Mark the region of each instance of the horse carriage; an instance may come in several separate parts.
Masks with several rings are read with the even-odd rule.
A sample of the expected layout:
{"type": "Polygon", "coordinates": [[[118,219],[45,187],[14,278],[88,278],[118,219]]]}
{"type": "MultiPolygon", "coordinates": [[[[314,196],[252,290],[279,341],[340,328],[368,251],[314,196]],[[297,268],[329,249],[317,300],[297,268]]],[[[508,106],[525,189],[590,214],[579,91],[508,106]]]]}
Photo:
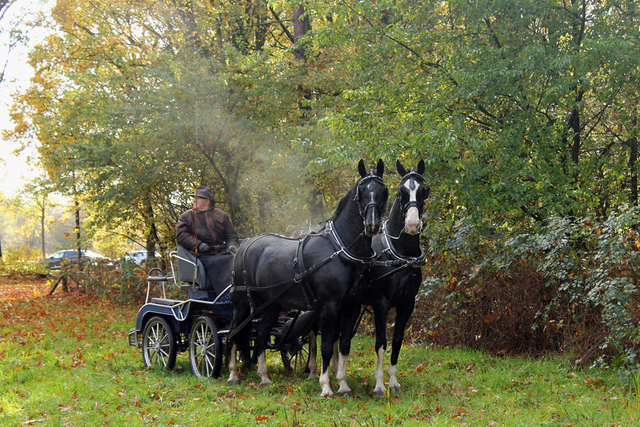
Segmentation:
{"type": "MultiPolygon", "coordinates": [[[[386,344],[386,319],[390,307],[396,307],[396,326],[392,346],[389,388],[399,390],[396,366],[406,324],[413,311],[415,297],[421,282],[421,267],[425,260],[419,241],[424,203],[430,192],[423,182],[424,162],[407,172],[399,161],[396,168],[402,179],[387,222],[382,221],[388,197],[388,189],[383,180],[384,164],[380,159],[375,169],[367,171],[362,161],[357,165],[361,177],[344,197],[321,231],[296,240],[268,233],[244,240],[235,256],[229,285],[217,292],[198,290],[193,277],[187,277],[188,300],[149,298],[139,311],[136,326],[129,333],[129,343],[142,349],[144,364],[172,368],[178,351],[188,350],[192,370],[196,376],[219,377],[224,353],[228,356],[229,384],[238,382],[237,352],[243,355],[245,363],[257,362],[261,385],[269,384],[265,350],[281,351],[285,366],[309,364],[310,377],[317,377],[315,365],[315,338],[307,339],[308,334],[320,333],[322,363],[319,379],[322,396],[332,396],[328,368],[336,352],[335,376],[339,383],[338,395],[351,394],[346,378],[350,343],[361,317],[363,305],[370,305],[375,311],[377,365],[375,394],[384,394],[382,359],[386,344]]],[[[172,262],[172,276],[149,274],[149,285],[183,278],[172,262]]],[[[198,276],[197,264],[184,253],[171,255],[179,263],[191,262],[188,267],[198,276]]]]}

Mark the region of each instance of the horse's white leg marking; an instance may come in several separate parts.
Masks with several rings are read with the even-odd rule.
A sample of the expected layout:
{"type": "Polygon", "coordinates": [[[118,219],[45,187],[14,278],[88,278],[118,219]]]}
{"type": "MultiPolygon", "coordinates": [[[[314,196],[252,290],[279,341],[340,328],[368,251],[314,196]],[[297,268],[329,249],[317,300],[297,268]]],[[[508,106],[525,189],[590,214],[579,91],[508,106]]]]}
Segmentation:
{"type": "Polygon", "coordinates": [[[229,358],[229,377],[227,382],[230,384],[237,384],[239,380],[238,373],[237,358],[237,346],[235,343],[232,347],[229,358]]]}
{"type": "Polygon", "coordinates": [[[330,381],[329,376],[328,369],[322,372],[319,378],[319,382],[321,387],[321,397],[329,397],[333,396],[333,393],[330,386],[330,381]]]}
{"type": "Polygon", "coordinates": [[[267,372],[266,355],[264,350],[258,358],[258,364],[257,373],[261,380],[260,386],[268,386],[271,382],[267,372]]]}
{"type": "Polygon", "coordinates": [[[401,387],[397,379],[397,365],[390,365],[388,369],[389,381],[389,389],[395,392],[399,392],[401,387]]]}
{"type": "Polygon", "coordinates": [[[308,334],[309,346],[309,357],[308,364],[309,374],[308,379],[314,379],[318,378],[317,367],[317,336],[313,331],[308,334]]]}
{"type": "Polygon", "coordinates": [[[331,368],[334,376],[337,376],[338,370],[338,364],[339,360],[338,354],[339,354],[338,350],[339,340],[334,343],[331,364],[331,368]]]}
{"type": "Polygon", "coordinates": [[[384,385],[384,373],[383,369],[384,361],[384,348],[378,348],[377,357],[377,363],[376,370],[374,374],[374,379],[375,377],[376,383],[375,387],[372,391],[379,396],[385,395],[386,391],[384,385]]]}
{"type": "Polygon", "coordinates": [[[336,378],[339,382],[339,386],[338,395],[351,395],[352,390],[349,387],[346,380],[346,375],[348,360],[349,356],[340,354],[339,356],[338,371],[336,378]]]}

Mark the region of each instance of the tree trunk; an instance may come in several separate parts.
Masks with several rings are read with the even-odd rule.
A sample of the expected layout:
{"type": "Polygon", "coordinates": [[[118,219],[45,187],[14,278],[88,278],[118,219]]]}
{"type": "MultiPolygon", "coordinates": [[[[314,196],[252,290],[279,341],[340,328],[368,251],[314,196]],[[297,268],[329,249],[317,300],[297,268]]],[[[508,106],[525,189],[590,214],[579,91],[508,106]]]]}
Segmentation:
{"type": "Polygon", "coordinates": [[[44,258],[46,257],[45,246],[45,224],[46,202],[46,195],[43,196],[43,201],[41,207],[41,245],[42,257],[44,258]]]}
{"type": "Polygon", "coordinates": [[[307,58],[305,43],[299,43],[300,38],[304,36],[311,28],[309,17],[305,13],[304,5],[300,4],[294,9],[292,18],[294,33],[294,43],[298,45],[294,48],[294,57],[298,60],[306,62],[307,58]]]}
{"type": "Polygon", "coordinates": [[[76,239],[77,259],[77,263],[80,267],[82,251],[81,245],[80,218],[80,210],[78,202],[76,198],[74,201],[75,209],[75,221],[76,239]]]}
{"type": "Polygon", "coordinates": [[[630,149],[628,166],[631,174],[630,183],[630,190],[629,201],[632,206],[638,206],[638,177],[637,170],[638,148],[638,140],[636,136],[633,136],[628,142],[629,147],[630,149]]]}
{"type": "Polygon", "coordinates": [[[155,257],[156,247],[156,243],[157,231],[156,229],[154,212],[152,203],[148,195],[144,199],[144,205],[145,203],[144,212],[145,222],[147,226],[146,235],[147,264],[147,266],[151,267],[150,262],[149,264],[150,259],[155,257]]]}

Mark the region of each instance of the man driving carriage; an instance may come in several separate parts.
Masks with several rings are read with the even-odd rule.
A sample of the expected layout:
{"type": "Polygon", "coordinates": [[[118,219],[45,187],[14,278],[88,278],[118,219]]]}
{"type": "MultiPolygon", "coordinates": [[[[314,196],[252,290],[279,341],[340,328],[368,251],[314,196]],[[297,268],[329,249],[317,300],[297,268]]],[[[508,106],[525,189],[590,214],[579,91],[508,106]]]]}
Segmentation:
{"type": "Polygon", "coordinates": [[[235,254],[239,246],[239,239],[228,214],[222,210],[215,207],[212,191],[207,187],[198,187],[193,195],[193,208],[181,214],[177,222],[176,237],[177,244],[183,247],[197,256],[205,268],[208,284],[216,277],[216,255],[228,253],[235,254]]]}

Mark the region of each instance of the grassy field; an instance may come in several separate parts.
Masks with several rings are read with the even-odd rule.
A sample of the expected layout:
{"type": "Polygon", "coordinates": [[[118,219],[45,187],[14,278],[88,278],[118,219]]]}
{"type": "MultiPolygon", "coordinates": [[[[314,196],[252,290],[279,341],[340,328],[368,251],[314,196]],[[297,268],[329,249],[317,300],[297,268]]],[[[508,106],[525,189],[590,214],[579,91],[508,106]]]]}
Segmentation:
{"type": "Polygon", "coordinates": [[[265,388],[258,387],[255,370],[244,374],[240,386],[227,386],[225,369],[218,380],[195,378],[189,370],[187,354],[179,354],[176,369],[170,372],[144,368],[139,350],[128,345],[127,332],[134,324],[137,307],[116,307],[107,302],[75,293],[42,296],[45,290],[28,288],[21,299],[0,299],[0,425],[5,426],[136,426],[140,425],[207,426],[313,426],[387,426],[392,425],[467,426],[635,426],[640,424],[640,403],[634,393],[617,380],[615,373],[576,370],[560,356],[536,360],[512,357],[496,358],[479,352],[407,346],[401,357],[399,369],[402,392],[381,398],[372,396],[374,359],[371,339],[359,336],[352,347],[349,381],[355,396],[348,398],[321,398],[317,381],[307,381],[305,375],[285,371],[275,353],[268,356],[274,384],[265,388]]]}

